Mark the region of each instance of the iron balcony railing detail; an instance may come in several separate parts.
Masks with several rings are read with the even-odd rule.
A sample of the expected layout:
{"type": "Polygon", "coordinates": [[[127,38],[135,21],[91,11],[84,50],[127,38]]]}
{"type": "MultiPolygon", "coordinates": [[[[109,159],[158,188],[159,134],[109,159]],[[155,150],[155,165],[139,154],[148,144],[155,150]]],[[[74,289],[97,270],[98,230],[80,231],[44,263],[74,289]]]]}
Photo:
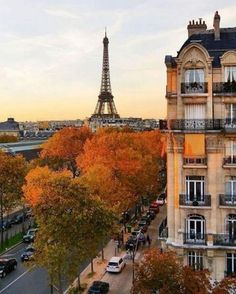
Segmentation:
{"type": "Polygon", "coordinates": [[[207,235],[202,233],[192,233],[188,232],[183,234],[183,238],[184,244],[188,244],[201,245],[206,245],[207,243],[207,235]]]}
{"type": "Polygon", "coordinates": [[[194,195],[180,194],[179,197],[179,205],[184,206],[204,207],[212,206],[211,205],[211,195],[206,195],[208,194],[203,195],[199,195],[199,196],[194,195]]]}
{"type": "Polygon", "coordinates": [[[236,165],[236,155],[234,155],[230,156],[224,157],[223,162],[224,165],[236,165]]]}
{"type": "Polygon", "coordinates": [[[181,93],[184,94],[190,94],[207,93],[208,91],[208,84],[205,82],[192,82],[190,83],[181,83],[181,93]]]}
{"type": "Polygon", "coordinates": [[[236,206],[236,195],[222,194],[220,194],[219,197],[219,205],[222,206],[236,206]]]}
{"type": "Polygon", "coordinates": [[[233,82],[227,81],[229,82],[225,82],[213,83],[213,93],[218,94],[235,94],[236,92],[236,81],[231,81],[233,82]]]}
{"type": "Polygon", "coordinates": [[[214,235],[213,236],[213,245],[224,246],[236,246],[236,236],[232,234],[233,235],[227,234],[216,234],[214,235]]]}
{"type": "Polygon", "coordinates": [[[183,161],[184,165],[207,165],[207,158],[205,157],[195,157],[193,156],[191,157],[187,156],[189,157],[184,157],[183,161]]]}
{"type": "Polygon", "coordinates": [[[174,130],[221,130],[222,128],[222,123],[220,119],[177,119],[175,120],[160,120],[160,129],[163,130],[169,130],[167,129],[174,130]]]}

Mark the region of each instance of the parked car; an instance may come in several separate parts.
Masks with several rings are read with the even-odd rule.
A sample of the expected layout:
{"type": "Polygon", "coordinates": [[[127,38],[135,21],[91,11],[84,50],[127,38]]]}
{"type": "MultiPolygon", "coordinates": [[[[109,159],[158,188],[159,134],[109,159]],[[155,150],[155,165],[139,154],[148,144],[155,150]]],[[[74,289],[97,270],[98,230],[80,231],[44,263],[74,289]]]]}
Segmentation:
{"type": "Polygon", "coordinates": [[[160,205],[158,203],[154,202],[153,201],[149,208],[149,211],[155,211],[153,212],[158,213],[159,211],[159,207],[160,205]]]}
{"type": "Polygon", "coordinates": [[[16,269],[17,265],[17,260],[15,259],[0,259],[0,277],[3,278],[9,273],[14,270],[16,269]]]}
{"type": "Polygon", "coordinates": [[[150,225],[151,221],[149,217],[150,216],[145,215],[147,216],[142,216],[140,221],[146,221],[146,224],[149,225],[150,225]]]}
{"type": "Polygon", "coordinates": [[[23,222],[24,218],[24,214],[23,213],[19,213],[21,214],[14,215],[11,220],[10,219],[11,224],[19,224],[23,222]]]}
{"type": "Polygon", "coordinates": [[[148,228],[148,226],[146,220],[143,220],[138,223],[138,227],[140,228],[142,232],[146,232],[148,228]]]}
{"type": "Polygon", "coordinates": [[[21,255],[21,260],[22,262],[30,260],[33,256],[35,252],[35,248],[32,246],[28,246],[25,250],[21,255]]]}
{"type": "Polygon", "coordinates": [[[126,250],[130,250],[132,248],[136,246],[137,240],[137,236],[135,236],[131,235],[128,239],[125,244],[125,248],[126,250]]]}
{"type": "Polygon", "coordinates": [[[107,294],[109,291],[109,283],[101,281],[94,281],[92,285],[90,287],[88,291],[89,294],[107,294]]]}
{"type": "Polygon", "coordinates": [[[118,257],[114,256],[116,257],[112,257],[108,263],[107,267],[106,268],[107,272],[114,272],[118,273],[122,271],[126,264],[125,263],[123,259],[124,258],[118,257]]]}
{"type": "Polygon", "coordinates": [[[136,241],[138,237],[138,242],[142,242],[145,241],[145,236],[141,229],[139,228],[137,228],[133,230],[131,234],[133,239],[136,239],[136,241]]]}
{"type": "Polygon", "coordinates": [[[6,220],[1,221],[3,222],[0,221],[0,229],[6,230],[7,229],[11,228],[12,225],[11,225],[10,221],[6,220]]]}
{"type": "Polygon", "coordinates": [[[26,235],[23,236],[23,242],[27,243],[34,242],[35,236],[37,232],[38,229],[36,228],[34,229],[30,229],[28,230],[26,235]]]}
{"type": "Polygon", "coordinates": [[[156,215],[154,211],[150,210],[148,211],[147,211],[146,215],[150,217],[151,220],[154,220],[156,215]]]}
{"type": "Polygon", "coordinates": [[[141,232],[141,229],[139,228],[135,228],[131,233],[132,236],[137,237],[137,234],[138,236],[141,232]]]}

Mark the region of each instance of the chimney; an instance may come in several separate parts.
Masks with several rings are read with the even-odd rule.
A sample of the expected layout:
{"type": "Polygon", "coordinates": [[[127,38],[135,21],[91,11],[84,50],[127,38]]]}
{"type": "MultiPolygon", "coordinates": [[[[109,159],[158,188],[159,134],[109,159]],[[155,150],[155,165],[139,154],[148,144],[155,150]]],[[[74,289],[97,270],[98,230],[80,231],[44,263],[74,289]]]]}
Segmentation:
{"type": "Polygon", "coordinates": [[[219,16],[218,11],[216,11],[215,14],[213,24],[214,30],[214,34],[215,40],[220,40],[220,14],[219,16]]]}
{"type": "Polygon", "coordinates": [[[206,31],[207,27],[208,26],[204,23],[206,22],[201,20],[203,19],[201,18],[198,19],[200,20],[195,22],[194,20],[190,21],[189,22],[188,27],[187,25],[188,33],[188,37],[193,36],[191,35],[196,34],[206,31]]]}

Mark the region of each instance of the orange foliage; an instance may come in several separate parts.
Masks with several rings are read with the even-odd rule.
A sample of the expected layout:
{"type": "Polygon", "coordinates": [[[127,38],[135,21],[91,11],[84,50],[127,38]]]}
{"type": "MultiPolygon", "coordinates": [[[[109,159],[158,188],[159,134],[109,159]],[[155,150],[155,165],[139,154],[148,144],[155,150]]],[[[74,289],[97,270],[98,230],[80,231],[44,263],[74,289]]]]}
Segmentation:
{"type": "Polygon", "coordinates": [[[74,176],[76,172],[76,166],[75,161],[76,157],[82,153],[84,145],[87,139],[92,138],[92,133],[88,127],[85,126],[81,128],[65,128],[59,131],[44,144],[42,145],[43,149],[40,154],[40,157],[43,159],[49,158],[50,159],[57,159],[64,162],[64,166],[71,170],[74,176]]]}

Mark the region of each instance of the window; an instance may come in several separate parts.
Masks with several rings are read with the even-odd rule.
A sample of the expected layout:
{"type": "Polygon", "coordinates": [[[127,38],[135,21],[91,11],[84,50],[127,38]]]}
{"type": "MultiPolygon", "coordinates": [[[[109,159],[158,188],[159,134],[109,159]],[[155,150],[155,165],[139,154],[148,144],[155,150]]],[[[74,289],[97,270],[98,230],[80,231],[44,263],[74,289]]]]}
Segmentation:
{"type": "Polygon", "coordinates": [[[226,219],[226,232],[229,237],[229,240],[236,240],[236,215],[234,214],[229,214],[227,218],[226,219]]]}
{"type": "Polygon", "coordinates": [[[203,201],[204,199],[204,188],[205,184],[204,180],[204,176],[186,176],[186,191],[187,201],[203,201]]]}
{"type": "Polygon", "coordinates": [[[226,142],[225,147],[225,153],[226,157],[225,160],[225,164],[236,164],[236,140],[230,140],[226,142]]]}
{"type": "Polygon", "coordinates": [[[236,80],[236,66],[229,66],[225,67],[225,82],[235,82],[236,80]]]}
{"type": "Polygon", "coordinates": [[[204,70],[202,69],[188,69],[185,71],[184,80],[184,84],[183,82],[184,88],[180,91],[183,93],[203,93],[205,92],[204,76],[204,70]]]}
{"type": "Polygon", "coordinates": [[[185,119],[205,119],[205,104],[186,104],[185,107],[185,119]]]}
{"type": "Polygon", "coordinates": [[[188,265],[194,269],[195,270],[203,270],[203,256],[202,252],[198,251],[189,251],[188,254],[188,265]]]}
{"type": "Polygon", "coordinates": [[[225,105],[226,113],[225,118],[226,116],[226,121],[227,123],[231,123],[235,122],[236,118],[236,105],[235,103],[233,104],[227,104],[225,105]]]}
{"type": "Polygon", "coordinates": [[[232,203],[236,202],[235,199],[236,201],[236,177],[232,177],[234,176],[230,177],[225,183],[225,202],[228,203],[232,203]]]}
{"type": "Polygon", "coordinates": [[[199,243],[205,240],[205,220],[203,216],[199,215],[191,215],[187,218],[186,223],[186,232],[187,230],[186,239],[189,241],[195,242],[199,242],[199,243]]]}
{"type": "Polygon", "coordinates": [[[202,69],[189,69],[185,71],[185,83],[204,83],[204,70],[202,69]]]}
{"type": "Polygon", "coordinates": [[[227,271],[227,275],[231,275],[236,273],[236,253],[227,253],[226,262],[227,271]]]}

